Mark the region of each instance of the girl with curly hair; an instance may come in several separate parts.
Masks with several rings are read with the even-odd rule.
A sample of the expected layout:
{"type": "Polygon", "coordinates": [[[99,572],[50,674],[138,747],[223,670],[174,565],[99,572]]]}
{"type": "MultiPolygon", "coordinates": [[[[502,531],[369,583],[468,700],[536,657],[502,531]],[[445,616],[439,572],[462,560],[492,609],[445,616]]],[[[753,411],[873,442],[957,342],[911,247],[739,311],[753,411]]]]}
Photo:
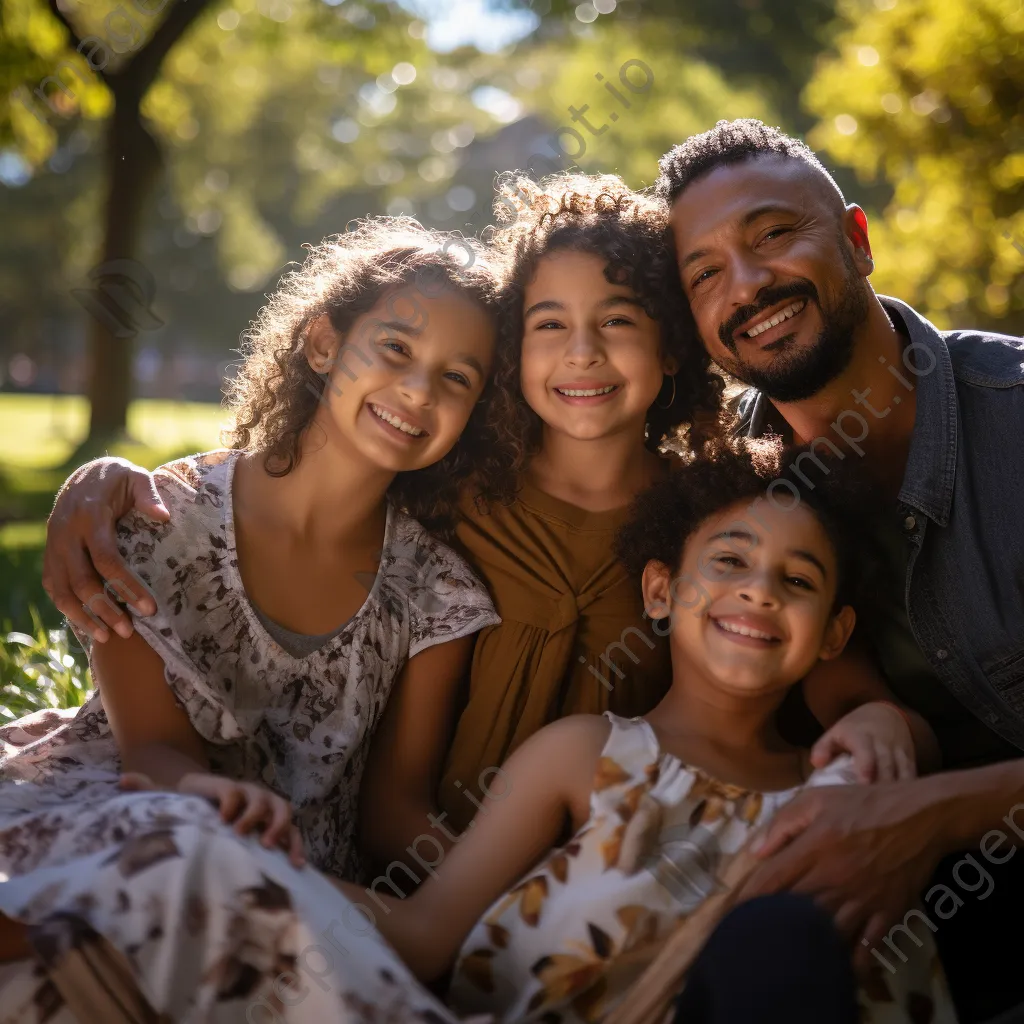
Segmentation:
{"type": "MultiPolygon", "coordinates": [[[[462,559],[411,516],[439,529],[449,522],[458,488],[476,469],[487,434],[484,417],[495,346],[495,275],[483,251],[405,220],[371,219],[311,250],[303,266],[285,277],[246,337],[242,365],[231,387],[234,421],[229,448],[169,463],[154,474],[164,522],[133,512],[117,525],[118,552],[145,586],[156,613],[136,616],[131,634],[91,645],[90,664],[99,689],[77,713],[42,712],[2,729],[0,744],[0,959],[28,952],[25,925],[33,929],[35,951],[78,950],[101,937],[130,959],[145,992],[170,1020],[187,1018],[203,1000],[248,999],[275,980],[261,969],[290,954],[281,935],[244,909],[248,900],[266,901],[293,930],[323,894],[266,889],[246,852],[246,834],[262,832],[262,848],[285,848],[292,862],[355,879],[363,873],[356,845],[357,797],[369,746],[393,689],[410,694],[422,730],[441,735],[450,698],[469,658],[473,632],[498,620],[486,591],[462,559]],[[235,860],[238,870],[213,880],[202,865],[235,860]],[[170,957],[182,927],[198,954],[170,957]],[[210,861],[206,843],[234,852],[210,861]]],[[[411,755],[384,729],[380,764],[411,755]]],[[[384,782],[373,790],[395,804],[406,800],[384,782]]],[[[114,588],[114,596],[134,605],[143,594],[114,588]]],[[[92,1011],[81,1019],[121,1019],[92,1011]]]]}
{"type": "Polygon", "coordinates": [[[613,538],[634,495],[668,471],[660,446],[680,425],[715,424],[722,387],[701,346],[691,342],[688,311],[673,280],[674,265],[666,237],[666,211],[661,201],[630,189],[615,175],[561,174],[538,183],[512,174],[502,182],[496,207],[500,222],[490,241],[504,269],[496,397],[490,408],[495,441],[476,491],[465,491],[457,537],[489,585],[503,622],[480,633],[474,651],[467,698],[456,729],[441,790],[441,805],[456,827],[465,827],[475,810],[466,789],[483,790],[475,781],[542,726],[566,714],[612,710],[629,716],[650,709],[663,694],[668,674],[666,644],[643,621],[640,603],[613,551],[613,538]]]}

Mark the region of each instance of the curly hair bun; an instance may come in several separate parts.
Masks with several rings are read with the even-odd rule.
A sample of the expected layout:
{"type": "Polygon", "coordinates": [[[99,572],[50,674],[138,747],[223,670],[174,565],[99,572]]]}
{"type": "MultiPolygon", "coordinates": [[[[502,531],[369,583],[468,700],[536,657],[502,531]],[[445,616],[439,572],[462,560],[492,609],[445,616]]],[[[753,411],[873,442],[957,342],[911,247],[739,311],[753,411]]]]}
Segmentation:
{"type": "Polygon", "coordinates": [[[669,474],[637,498],[617,539],[617,552],[629,572],[638,578],[649,561],[656,561],[676,569],[680,565],[687,540],[705,521],[733,505],[745,502],[751,509],[749,523],[758,521],[753,505],[760,499],[788,509],[802,503],[819,519],[835,550],[839,571],[837,603],[857,603],[871,542],[868,529],[882,509],[873,488],[861,470],[820,458],[811,446],[785,446],[778,437],[728,439],[722,436],[707,439],[669,474]]]}

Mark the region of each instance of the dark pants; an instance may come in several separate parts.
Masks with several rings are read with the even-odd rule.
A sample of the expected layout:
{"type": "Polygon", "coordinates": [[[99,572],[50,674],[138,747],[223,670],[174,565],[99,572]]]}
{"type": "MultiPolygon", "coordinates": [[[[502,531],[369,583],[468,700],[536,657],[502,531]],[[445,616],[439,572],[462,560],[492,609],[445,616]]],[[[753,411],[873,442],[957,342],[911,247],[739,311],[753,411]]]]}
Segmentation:
{"type": "Polygon", "coordinates": [[[714,931],[692,967],[687,984],[677,1003],[678,1024],[857,1024],[856,983],[849,952],[829,916],[807,897],[784,893],[752,900],[731,911],[714,931]]]}
{"type": "MultiPolygon", "coordinates": [[[[961,1024],[982,1024],[1016,1006],[1021,1012],[1010,1019],[1024,1022],[1024,845],[1018,841],[1015,854],[1004,864],[992,864],[977,848],[946,857],[932,880],[932,887],[942,884],[953,894],[934,892],[924,900],[924,911],[936,926],[935,937],[961,1024]]],[[[990,854],[1000,860],[1013,848],[1013,835],[990,854]]]]}

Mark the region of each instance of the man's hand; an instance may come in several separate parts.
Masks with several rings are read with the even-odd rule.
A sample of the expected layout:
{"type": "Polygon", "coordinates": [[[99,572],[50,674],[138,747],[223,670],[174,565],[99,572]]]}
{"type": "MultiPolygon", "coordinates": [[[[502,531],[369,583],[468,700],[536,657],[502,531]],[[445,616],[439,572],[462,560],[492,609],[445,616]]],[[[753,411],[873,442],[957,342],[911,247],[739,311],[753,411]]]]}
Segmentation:
{"type": "Polygon", "coordinates": [[[811,762],[817,768],[823,768],[838,756],[848,752],[852,757],[858,780],[865,783],[908,780],[916,777],[916,755],[914,738],[907,720],[893,704],[881,701],[872,701],[861,706],[844,716],[821,737],[811,752],[811,762]]]}
{"type": "Polygon", "coordinates": [[[755,851],[764,862],[740,889],[739,900],[782,891],[802,892],[813,896],[820,905],[833,914],[840,930],[853,944],[856,964],[862,972],[871,966],[870,951],[918,900],[942,856],[947,852],[943,829],[943,808],[934,797],[934,789],[920,781],[885,784],[810,788],[777,813],[767,826],[755,851]]]}
{"type": "Polygon", "coordinates": [[[73,473],[60,492],[48,522],[42,582],[52,601],[71,623],[100,643],[108,640],[110,628],[126,640],[132,634],[131,619],[109,595],[129,605],[140,615],[152,615],[157,608],[141,580],[125,566],[117,548],[115,529],[118,519],[134,509],[162,523],[170,517],[157,491],[152,474],[122,459],[104,458],[87,464],[73,473]]]}

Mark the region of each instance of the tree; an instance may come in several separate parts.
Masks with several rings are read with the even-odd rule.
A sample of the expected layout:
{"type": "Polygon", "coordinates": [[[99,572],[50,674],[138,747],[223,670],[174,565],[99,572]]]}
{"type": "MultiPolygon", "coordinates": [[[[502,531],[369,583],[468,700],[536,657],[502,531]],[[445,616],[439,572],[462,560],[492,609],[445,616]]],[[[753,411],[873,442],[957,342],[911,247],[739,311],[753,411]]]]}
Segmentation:
{"type": "MultiPolygon", "coordinates": [[[[140,321],[160,322],[148,305],[155,281],[136,260],[141,239],[147,265],[162,258],[171,233],[152,208],[155,183],[165,169],[173,215],[184,220],[172,248],[209,237],[214,241],[222,275],[235,293],[258,292],[293,250],[296,225],[309,225],[343,192],[375,196],[414,176],[428,160],[434,182],[452,171],[432,148],[431,135],[458,127],[463,144],[495,122],[471,102],[472,78],[459,77],[457,91],[423,42],[422,24],[387,3],[339,6],[310,0],[171,0],[172,6],[142,16],[144,0],[133,0],[137,16],[109,4],[73,25],[54,0],[13,0],[4,10],[3,47],[19,59],[11,77],[15,98],[0,110],[0,134],[41,177],[49,178],[43,164],[57,152],[79,118],[104,125],[105,221],[97,241],[99,281],[92,289],[72,289],[91,311],[92,417],[87,449],[99,448],[124,427],[131,390],[131,334],[140,321]]],[[[80,247],[54,254],[81,279],[97,257],[81,263],[80,247]]],[[[358,212],[376,206],[375,197],[358,212]]]]}
{"type": "MultiPolygon", "coordinates": [[[[107,191],[104,207],[99,267],[108,269],[114,278],[132,277],[121,272],[135,256],[145,204],[159,176],[162,162],[159,146],[140,115],[141,104],[168,54],[212,0],[175,1],[160,21],[169,0],[157,0],[159,6],[146,6],[146,0],[132,0],[134,12],[120,6],[106,13],[100,30],[92,20],[92,34],[75,25],[56,0],[47,0],[51,15],[63,26],[71,50],[32,93],[53,113],[61,114],[78,101],[72,83],[88,87],[96,74],[110,93],[112,109],[106,123],[104,146],[107,191]]],[[[93,317],[90,322],[91,377],[88,389],[91,412],[89,446],[100,444],[125,429],[131,386],[130,331],[107,318],[93,317]]],[[[25,88],[20,99],[38,120],[47,118],[25,88]]],[[[132,294],[119,284],[123,296],[132,294]]]]}
{"type": "Polygon", "coordinates": [[[886,183],[892,196],[871,228],[877,263],[876,287],[911,302],[941,326],[979,326],[1016,334],[1024,332],[1024,85],[1024,8],[1018,0],[879,0],[872,5],[846,0],[842,9],[844,23],[833,54],[823,61],[804,93],[808,109],[821,119],[810,136],[811,144],[855,169],[863,184],[886,183]]]}

